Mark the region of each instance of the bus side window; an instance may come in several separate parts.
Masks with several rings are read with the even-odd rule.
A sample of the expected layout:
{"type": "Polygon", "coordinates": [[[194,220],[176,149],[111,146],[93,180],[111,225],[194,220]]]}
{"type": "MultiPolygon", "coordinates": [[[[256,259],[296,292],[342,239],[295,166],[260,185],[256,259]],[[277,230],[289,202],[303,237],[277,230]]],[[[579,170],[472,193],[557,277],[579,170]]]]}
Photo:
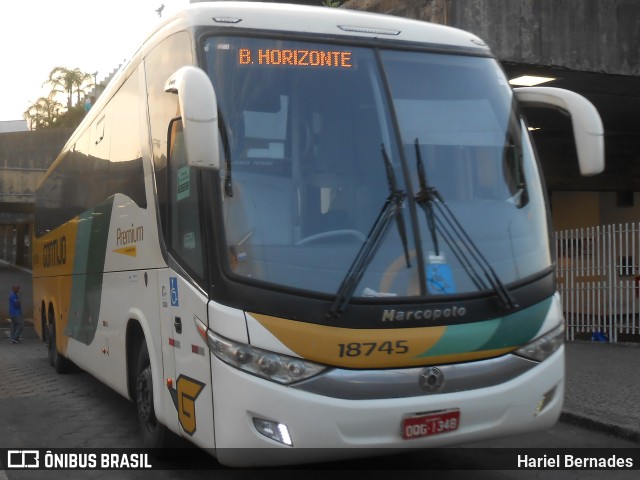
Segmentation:
{"type": "Polygon", "coordinates": [[[181,119],[175,119],[170,123],[168,145],[169,190],[170,194],[168,218],[169,229],[168,242],[171,249],[188,269],[196,273],[199,278],[204,279],[204,264],[205,264],[203,239],[201,233],[201,204],[199,185],[197,181],[197,171],[188,166],[187,162],[182,123],[181,119]]]}

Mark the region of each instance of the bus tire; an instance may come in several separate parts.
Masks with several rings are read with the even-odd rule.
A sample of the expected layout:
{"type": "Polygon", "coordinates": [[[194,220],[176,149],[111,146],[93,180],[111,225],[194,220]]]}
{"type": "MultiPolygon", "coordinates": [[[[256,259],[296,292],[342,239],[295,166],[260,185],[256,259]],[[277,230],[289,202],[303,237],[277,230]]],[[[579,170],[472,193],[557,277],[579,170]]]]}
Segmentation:
{"type": "Polygon", "coordinates": [[[153,391],[153,380],[148,349],[144,338],[140,347],[136,366],[135,389],[135,396],[139,422],[142,438],[142,444],[144,448],[157,449],[170,447],[172,434],[166,427],[159,422],[155,415],[153,391]]]}
{"type": "Polygon", "coordinates": [[[59,374],[64,374],[73,371],[74,367],[73,363],[62,355],[60,353],[57,348],[55,322],[49,322],[47,340],[48,352],[48,357],[50,365],[54,367],[55,371],[59,374]]]}
{"type": "Polygon", "coordinates": [[[43,301],[41,305],[41,309],[40,310],[41,313],[40,318],[41,316],[40,324],[42,336],[42,342],[48,345],[49,343],[48,335],[49,331],[47,322],[46,313],[45,314],[46,309],[44,301],[43,301]]]}
{"type": "Polygon", "coordinates": [[[54,367],[54,356],[53,349],[55,348],[52,343],[53,334],[54,332],[54,328],[51,322],[47,327],[46,341],[48,353],[48,359],[50,366],[54,367]]]}

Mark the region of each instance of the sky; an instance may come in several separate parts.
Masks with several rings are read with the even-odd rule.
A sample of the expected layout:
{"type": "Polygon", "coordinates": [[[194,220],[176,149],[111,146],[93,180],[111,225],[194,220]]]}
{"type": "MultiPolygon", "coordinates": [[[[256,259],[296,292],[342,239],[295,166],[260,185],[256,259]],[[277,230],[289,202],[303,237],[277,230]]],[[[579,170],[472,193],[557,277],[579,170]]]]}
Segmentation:
{"type": "MultiPolygon", "coordinates": [[[[52,69],[58,66],[71,69],[78,68],[84,72],[92,74],[96,71],[98,83],[107,76],[135,52],[150,31],[163,19],[181,7],[189,4],[189,0],[2,0],[0,8],[0,121],[23,119],[23,112],[41,96],[46,96],[52,88],[48,86],[42,87],[52,69]],[[162,18],[155,12],[163,3],[162,18]]],[[[58,100],[64,104],[67,100],[63,97],[58,100]]]]}

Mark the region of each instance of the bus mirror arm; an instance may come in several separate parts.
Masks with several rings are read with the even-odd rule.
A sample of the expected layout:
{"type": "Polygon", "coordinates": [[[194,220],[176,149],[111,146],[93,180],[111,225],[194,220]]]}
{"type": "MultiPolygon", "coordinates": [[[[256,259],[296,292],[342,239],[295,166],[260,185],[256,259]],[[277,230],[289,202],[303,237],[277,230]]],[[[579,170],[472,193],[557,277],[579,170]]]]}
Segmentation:
{"type": "Polygon", "coordinates": [[[513,89],[518,102],[526,106],[559,109],[568,114],[571,118],[575,140],[580,172],[584,176],[594,175],[602,172],[605,166],[604,153],[604,131],[602,122],[599,114],[591,102],[584,97],[574,92],[564,89],[549,87],[522,87],[513,89]]]}
{"type": "Polygon", "coordinates": [[[216,95],[210,79],[202,69],[194,66],[185,66],[177,70],[168,80],[165,84],[164,92],[177,94],[179,102],[184,131],[184,137],[188,164],[193,167],[219,169],[220,164],[217,101],[216,95]]]}

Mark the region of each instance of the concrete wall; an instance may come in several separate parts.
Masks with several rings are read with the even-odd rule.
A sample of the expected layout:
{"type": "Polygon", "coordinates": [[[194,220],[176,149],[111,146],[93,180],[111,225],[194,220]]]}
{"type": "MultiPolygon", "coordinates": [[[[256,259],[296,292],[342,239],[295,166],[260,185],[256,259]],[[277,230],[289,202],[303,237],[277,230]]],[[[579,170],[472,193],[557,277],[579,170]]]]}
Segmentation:
{"type": "Polygon", "coordinates": [[[620,205],[617,192],[587,192],[565,191],[555,191],[551,193],[552,217],[554,229],[559,230],[582,228],[598,225],[636,223],[640,220],[640,192],[631,192],[633,200],[627,205],[620,205]]]}
{"type": "Polygon", "coordinates": [[[448,13],[450,0],[424,0],[420,1],[410,0],[348,0],[342,6],[343,8],[375,12],[410,18],[414,18],[442,24],[448,24],[448,13]]]}
{"type": "Polygon", "coordinates": [[[8,133],[0,134],[0,259],[24,267],[31,267],[31,251],[30,236],[32,225],[32,215],[35,198],[35,191],[43,175],[59,153],[74,129],[52,129],[50,130],[8,133]]]}
{"type": "Polygon", "coordinates": [[[583,228],[601,224],[600,194],[597,192],[576,192],[554,191],[551,195],[552,219],[553,227],[555,231],[576,228],[583,228]]]}
{"type": "Polygon", "coordinates": [[[501,61],[547,66],[563,67],[579,71],[609,73],[623,75],[640,75],[640,29],[638,23],[640,16],[640,1],[635,0],[424,0],[348,0],[342,7],[390,14],[440,23],[467,30],[483,38],[501,61]]]}
{"type": "Polygon", "coordinates": [[[610,224],[629,223],[637,223],[640,219],[640,193],[636,192],[631,192],[633,196],[633,200],[630,204],[623,206],[619,205],[616,192],[600,192],[600,207],[601,217],[604,221],[602,223],[610,224]]]}
{"type": "Polygon", "coordinates": [[[32,203],[36,188],[43,174],[55,159],[71,134],[73,129],[52,129],[39,131],[19,132],[0,134],[0,202],[4,205],[0,211],[4,213],[11,212],[21,213],[32,203]]]}

